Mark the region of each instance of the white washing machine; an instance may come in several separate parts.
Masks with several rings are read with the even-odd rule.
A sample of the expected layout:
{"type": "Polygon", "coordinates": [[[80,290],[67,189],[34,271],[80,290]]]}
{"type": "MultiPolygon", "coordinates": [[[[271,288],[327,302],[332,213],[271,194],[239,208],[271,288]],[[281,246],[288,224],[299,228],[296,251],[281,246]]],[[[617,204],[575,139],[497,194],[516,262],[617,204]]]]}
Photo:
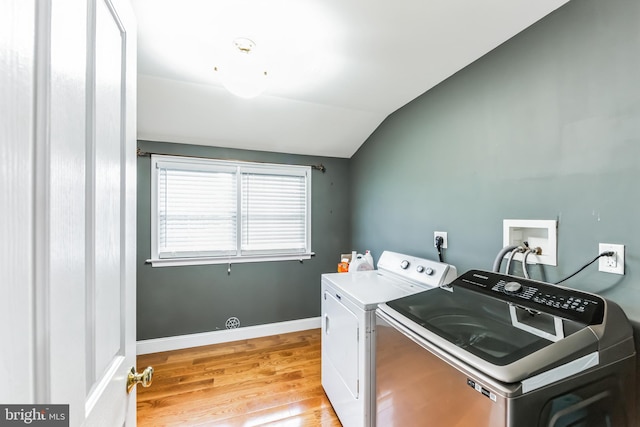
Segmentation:
{"type": "Polygon", "coordinates": [[[380,258],[377,270],[326,274],[322,274],[322,384],[335,411],[344,427],[372,426],[375,407],[375,310],[378,304],[452,282],[457,276],[457,268],[448,264],[388,251],[384,251],[380,258]]]}

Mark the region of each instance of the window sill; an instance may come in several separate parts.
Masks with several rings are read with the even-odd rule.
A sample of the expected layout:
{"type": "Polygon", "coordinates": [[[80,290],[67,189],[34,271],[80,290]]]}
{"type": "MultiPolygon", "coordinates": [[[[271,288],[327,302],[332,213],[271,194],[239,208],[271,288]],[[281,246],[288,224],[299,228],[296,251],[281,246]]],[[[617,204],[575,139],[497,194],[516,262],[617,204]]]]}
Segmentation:
{"type": "Polygon", "coordinates": [[[234,264],[258,262],[287,261],[301,261],[309,259],[316,254],[313,252],[310,253],[285,255],[269,255],[249,256],[215,257],[181,258],[159,259],[147,259],[145,263],[150,264],[154,267],[188,266],[199,265],[228,264],[234,264]]]}

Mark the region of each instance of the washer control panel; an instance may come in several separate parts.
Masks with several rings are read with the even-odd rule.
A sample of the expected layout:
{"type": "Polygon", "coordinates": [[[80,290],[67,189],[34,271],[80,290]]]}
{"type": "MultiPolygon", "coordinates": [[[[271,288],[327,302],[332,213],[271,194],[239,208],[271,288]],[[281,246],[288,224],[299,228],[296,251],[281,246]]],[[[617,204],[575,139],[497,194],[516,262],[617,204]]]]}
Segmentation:
{"type": "Polygon", "coordinates": [[[485,294],[489,296],[519,305],[523,307],[573,320],[587,324],[599,324],[603,320],[605,301],[599,296],[576,290],[536,281],[496,273],[477,270],[472,270],[458,277],[452,284],[453,287],[458,286],[485,294]]]}

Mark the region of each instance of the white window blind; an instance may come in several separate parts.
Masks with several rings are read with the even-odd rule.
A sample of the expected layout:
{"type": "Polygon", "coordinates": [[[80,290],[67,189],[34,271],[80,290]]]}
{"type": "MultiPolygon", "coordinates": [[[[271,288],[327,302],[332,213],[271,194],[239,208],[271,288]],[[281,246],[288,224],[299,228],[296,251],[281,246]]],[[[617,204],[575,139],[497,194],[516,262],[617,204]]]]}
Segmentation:
{"type": "Polygon", "coordinates": [[[154,266],[195,264],[307,258],[311,256],[310,227],[310,167],[236,162],[154,155],[152,159],[152,256],[150,260],[154,266]]]}
{"type": "Polygon", "coordinates": [[[158,237],[160,258],[175,257],[219,255],[236,254],[237,193],[236,174],[222,171],[207,171],[172,169],[166,166],[159,169],[158,204],[158,237]]]}
{"type": "Polygon", "coordinates": [[[262,253],[270,251],[275,251],[283,253],[304,253],[306,249],[307,224],[306,199],[306,177],[269,174],[242,173],[242,240],[241,249],[243,253],[262,253]]]}

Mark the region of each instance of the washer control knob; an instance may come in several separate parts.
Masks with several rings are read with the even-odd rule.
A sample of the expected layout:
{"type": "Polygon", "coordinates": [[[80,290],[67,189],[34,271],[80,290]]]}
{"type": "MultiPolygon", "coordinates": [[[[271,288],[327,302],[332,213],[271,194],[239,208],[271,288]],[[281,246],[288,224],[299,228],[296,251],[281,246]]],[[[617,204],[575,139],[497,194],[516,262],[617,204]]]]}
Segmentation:
{"type": "Polygon", "coordinates": [[[425,273],[428,275],[433,275],[435,271],[434,269],[429,267],[428,269],[427,267],[425,273]]]}
{"type": "Polygon", "coordinates": [[[520,283],[516,282],[509,282],[504,285],[504,291],[507,293],[516,293],[521,292],[523,287],[520,283]]]}
{"type": "Polygon", "coordinates": [[[425,270],[424,266],[420,265],[419,264],[416,268],[416,271],[419,273],[423,273],[425,270]]]}
{"type": "Polygon", "coordinates": [[[409,261],[405,260],[403,260],[400,265],[401,268],[406,270],[409,266],[409,261]]]}

